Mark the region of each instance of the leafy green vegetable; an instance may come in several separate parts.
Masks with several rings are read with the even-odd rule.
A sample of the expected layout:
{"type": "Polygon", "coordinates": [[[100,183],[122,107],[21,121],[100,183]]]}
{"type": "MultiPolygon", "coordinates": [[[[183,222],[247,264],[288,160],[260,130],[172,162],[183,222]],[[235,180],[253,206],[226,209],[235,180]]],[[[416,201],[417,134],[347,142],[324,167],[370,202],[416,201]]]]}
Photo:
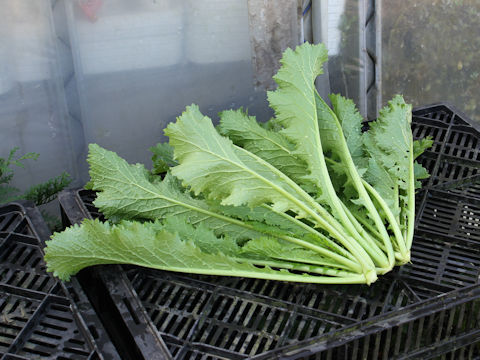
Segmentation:
{"type": "Polygon", "coordinates": [[[223,205],[230,205],[237,206],[244,205],[255,206],[263,204],[272,204],[273,209],[280,212],[293,211],[298,217],[305,218],[311,221],[317,226],[326,230],[338,241],[350,251],[361,264],[367,277],[374,277],[374,264],[359,243],[355,242],[335,219],[297,184],[277,169],[259,157],[235,145],[227,138],[223,137],[217,133],[210,119],[202,115],[196,106],[191,106],[178,118],[176,123],[170,124],[164,132],[170,137],[170,143],[175,149],[174,153],[180,164],[172,169],[172,174],[180,179],[194,191],[197,195],[201,193],[211,199],[220,200],[223,205]]]}
{"type": "Polygon", "coordinates": [[[220,234],[227,234],[235,238],[248,238],[260,235],[254,230],[240,226],[240,222],[211,211],[205,201],[191,197],[188,192],[183,192],[175,178],[168,173],[163,181],[154,183],[150,181],[148,171],[140,164],[130,165],[115,153],[104,149],[95,144],[91,144],[88,159],[90,166],[90,173],[93,189],[99,191],[97,198],[94,203],[107,218],[113,221],[119,221],[123,219],[134,220],[152,220],[180,216],[185,217],[193,224],[203,223],[220,234]]]}
{"type": "MultiPolygon", "coordinates": [[[[410,248],[413,237],[414,218],[415,214],[414,206],[415,202],[414,148],[412,134],[410,126],[411,120],[411,105],[406,104],[401,96],[396,96],[385,108],[381,110],[379,118],[375,121],[371,122],[369,131],[364,134],[366,151],[370,157],[369,161],[371,166],[367,169],[366,178],[372,180],[371,185],[375,188],[385,190],[385,186],[379,183],[387,179],[391,182],[389,192],[383,190],[378,194],[388,202],[389,207],[397,218],[397,224],[392,220],[391,224],[405,230],[403,233],[404,241],[397,239],[397,245],[402,253],[410,248]],[[381,176],[378,172],[381,168],[383,172],[381,176]]],[[[402,261],[406,262],[410,259],[406,258],[402,261]]]]}
{"type": "Polygon", "coordinates": [[[169,144],[165,143],[159,143],[155,146],[150,148],[150,150],[153,154],[152,159],[153,166],[152,171],[153,174],[162,174],[168,171],[169,168],[179,164],[173,159],[173,148],[169,144]]]}
{"type": "MultiPolygon", "coordinates": [[[[162,218],[181,217],[194,225],[204,224],[218,235],[226,235],[235,240],[249,239],[263,236],[267,233],[281,233],[282,238],[287,241],[302,244],[308,248],[334,258],[340,263],[355,268],[359,267],[348,257],[344,251],[333,243],[327,248],[319,247],[317,243],[325,243],[325,239],[319,234],[317,240],[310,243],[294,237],[300,235],[298,231],[292,231],[291,227],[286,231],[275,230],[274,226],[279,225],[280,219],[273,219],[276,214],[269,209],[263,208],[261,216],[254,218],[244,221],[228,216],[222,215],[222,212],[228,212],[228,208],[217,205],[209,205],[205,200],[195,199],[181,188],[178,181],[168,173],[162,181],[152,182],[146,169],[140,164],[130,165],[116,154],[102,148],[95,144],[91,144],[88,158],[91,168],[90,172],[93,189],[99,191],[97,198],[94,203],[106,217],[112,221],[129,220],[153,220],[162,218]],[[262,225],[255,220],[262,218],[270,219],[269,226],[262,225]]],[[[296,225],[296,220],[292,218],[292,222],[296,225]]],[[[237,208],[238,215],[242,208],[237,208]]]]}
{"type": "MultiPolygon", "coordinates": [[[[228,137],[235,144],[256,155],[269,163],[293,180],[298,183],[302,181],[307,169],[307,164],[295,154],[295,145],[291,142],[282,134],[278,132],[269,131],[260,125],[253,116],[249,116],[240,109],[238,110],[228,110],[220,113],[220,124],[219,129],[221,134],[228,137]]],[[[309,183],[303,180],[304,184],[303,188],[309,193],[314,194],[318,192],[313,182],[309,183]]]]}
{"type": "Polygon", "coordinates": [[[339,158],[342,162],[348,177],[359,192],[360,200],[367,207],[384,236],[388,237],[384,226],[378,218],[376,211],[361,183],[360,177],[351,159],[339,122],[334,113],[321,98],[315,88],[315,80],[322,72],[322,65],[326,57],[326,50],[324,46],[304,46],[298,48],[294,51],[287,49],[282,60],[282,67],[274,78],[279,86],[277,90],[268,94],[268,98],[271,106],[275,111],[277,120],[284,128],[283,133],[296,144],[299,156],[307,163],[310,174],[305,178],[315,181],[316,186],[323,191],[315,198],[319,203],[324,204],[330,208],[332,213],[342,224],[347,232],[358,241],[374,260],[384,269],[393,266],[393,252],[390,242],[385,239],[385,244],[388,248],[388,260],[376,244],[360,234],[352,222],[336,192],[326,164],[324,153],[339,158]]]}
{"type": "MultiPolygon", "coordinates": [[[[245,259],[238,260],[227,256],[222,253],[208,253],[204,251],[190,239],[182,239],[180,233],[182,229],[172,232],[166,230],[164,225],[158,222],[152,223],[144,223],[124,221],[116,225],[112,225],[94,220],[85,220],[81,226],[75,225],[62,233],[57,233],[46,248],[45,255],[49,271],[53,271],[55,275],[67,281],[71,275],[88,266],[103,264],[133,264],[158,269],[191,273],[238,276],[290,281],[329,283],[361,283],[366,281],[362,275],[352,274],[348,277],[344,276],[338,278],[334,277],[303,275],[298,275],[284,270],[274,270],[267,265],[263,267],[255,266],[256,261],[245,259]]],[[[212,235],[206,228],[200,227],[195,229],[188,229],[185,231],[201,238],[212,235]]],[[[313,270],[314,266],[303,266],[313,270]]],[[[184,222],[183,226],[187,227],[191,226],[184,222]]],[[[295,263],[291,268],[295,270],[295,263]]]]}
{"type": "Polygon", "coordinates": [[[390,102],[367,132],[362,132],[363,120],[352,101],[337,95],[331,95],[332,108],[317,94],[315,82],[327,57],[324,45],[303,44],[295,50],[288,49],[284,54],[281,68],[275,78],[279,88],[267,94],[276,117],[262,125],[242,110],[228,110],[221,113],[218,128],[192,104],[165,131],[170,143],[153,146],[152,171],[139,164],[131,165],[117,155],[94,144],[89,145],[90,188],[97,191],[96,205],[109,221],[105,223],[88,220],[54,235],[47,244],[45,257],[50,271],[65,280],[84,267],[99,264],[124,263],[180,272],[251,277],[289,281],[324,283],[371,283],[394,266],[409,261],[413,230],[414,192],[419,180],[429,175],[414,159],[433,143],[427,139],[413,142],[410,126],[411,109],[399,95],[390,102]]]}

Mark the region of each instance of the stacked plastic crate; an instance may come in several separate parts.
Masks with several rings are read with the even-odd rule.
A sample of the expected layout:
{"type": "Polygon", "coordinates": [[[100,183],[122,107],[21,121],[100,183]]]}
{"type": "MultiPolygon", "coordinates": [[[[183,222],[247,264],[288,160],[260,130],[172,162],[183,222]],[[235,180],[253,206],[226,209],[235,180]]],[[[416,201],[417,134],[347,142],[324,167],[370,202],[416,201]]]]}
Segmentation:
{"type": "Polygon", "coordinates": [[[13,203],[0,207],[0,360],[39,359],[119,359],[119,356],[82,289],[75,279],[65,285],[46,273],[42,250],[44,241],[51,235],[38,210],[28,203],[13,203]]]}

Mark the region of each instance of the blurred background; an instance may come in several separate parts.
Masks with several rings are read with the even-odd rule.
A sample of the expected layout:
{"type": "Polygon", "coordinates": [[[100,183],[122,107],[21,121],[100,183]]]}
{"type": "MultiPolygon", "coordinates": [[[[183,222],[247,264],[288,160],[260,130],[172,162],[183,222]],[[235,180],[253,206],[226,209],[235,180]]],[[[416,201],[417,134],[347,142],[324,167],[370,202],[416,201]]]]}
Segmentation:
{"type": "Polygon", "coordinates": [[[67,171],[73,179],[71,186],[81,186],[89,179],[85,160],[87,144],[94,142],[118,153],[129,161],[150,164],[148,148],[165,139],[162,129],[192,103],[198,104],[202,112],[215,119],[221,109],[245,107],[260,120],[267,120],[272,114],[267,104],[265,91],[274,88],[271,78],[278,68],[278,61],[283,50],[306,41],[327,43],[330,57],[324,75],[317,80],[320,93],[339,92],[353,99],[365,117],[373,120],[381,106],[396,93],[401,93],[415,106],[448,101],[480,123],[480,2],[476,0],[325,0],[321,1],[287,0],[27,0],[19,1],[0,0],[2,19],[0,27],[0,157],[6,158],[13,147],[18,146],[21,153],[36,152],[40,154],[38,161],[25,162],[25,168],[16,170],[11,183],[22,189],[67,171]]]}

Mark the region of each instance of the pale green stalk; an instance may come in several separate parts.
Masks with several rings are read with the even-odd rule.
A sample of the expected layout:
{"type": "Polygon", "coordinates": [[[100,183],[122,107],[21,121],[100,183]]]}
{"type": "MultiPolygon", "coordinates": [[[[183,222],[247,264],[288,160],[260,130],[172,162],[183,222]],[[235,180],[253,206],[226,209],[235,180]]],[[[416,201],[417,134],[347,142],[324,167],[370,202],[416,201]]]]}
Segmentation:
{"type": "MultiPolygon", "coordinates": [[[[263,159],[249,152],[242,148],[232,145],[239,151],[261,163],[268,168],[285,182],[291,186],[301,197],[304,201],[298,199],[283,189],[268,181],[246,167],[243,167],[243,170],[265,182],[265,181],[273,188],[283,196],[301,209],[313,219],[319,225],[329,232],[343,244],[357,259],[362,266],[367,277],[376,278],[376,274],[368,275],[375,267],[370,257],[361,245],[364,241],[361,237],[359,242],[343,233],[341,225],[319,204],[307,193],[303,189],[284,174],[263,159]],[[305,205],[305,202],[314,207],[315,210],[309,207],[305,205]],[[333,223],[327,222],[325,218],[329,219],[333,223]],[[319,214],[315,211],[318,210],[319,214]]],[[[349,226],[354,233],[357,232],[348,220],[349,226]]],[[[230,162],[229,159],[222,158],[222,160],[230,162]]],[[[335,194],[336,201],[340,202],[336,196],[335,194]]],[[[339,207],[343,209],[341,204],[338,204],[339,207]]],[[[326,166],[325,162],[322,163],[326,166]]]]}
{"type": "Polygon", "coordinates": [[[410,145],[409,158],[409,186],[407,192],[408,201],[407,218],[407,226],[406,245],[408,250],[410,250],[412,244],[413,238],[415,218],[415,177],[414,172],[413,149],[413,141],[410,145]]]}
{"type": "Polygon", "coordinates": [[[314,228],[295,218],[287,214],[282,212],[278,212],[273,209],[268,205],[265,204],[261,206],[272,211],[281,216],[287,220],[292,222],[306,231],[317,237],[321,239],[334,249],[340,254],[345,257],[350,259],[356,261],[352,254],[326,236],[321,233],[314,228]]]}
{"type": "MultiPolygon", "coordinates": [[[[362,180],[357,171],[352,159],[339,121],[334,111],[329,106],[325,104],[330,114],[335,121],[337,126],[336,128],[340,142],[338,145],[341,149],[339,153],[348,171],[348,174],[352,180],[361,200],[365,203],[363,204],[372,216],[376,226],[380,233],[386,249],[388,258],[388,266],[393,267],[394,265],[394,254],[392,245],[386,229],[370,197],[362,184],[362,180]]],[[[317,91],[316,96],[318,100],[324,103],[317,91]]]]}
{"type": "Polygon", "coordinates": [[[233,257],[231,258],[242,263],[250,263],[255,265],[268,266],[274,268],[282,268],[290,270],[307,272],[308,273],[313,273],[327,276],[350,277],[357,277],[359,274],[315,265],[312,265],[294,262],[289,262],[280,260],[272,259],[273,260],[254,259],[238,257],[233,257]]]}
{"type": "MultiPolygon", "coordinates": [[[[396,221],[395,217],[388,206],[383,199],[371,185],[363,179],[363,183],[365,187],[373,196],[377,202],[382,208],[389,222],[394,233],[397,245],[399,249],[400,254],[402,254],[403,260],[407,263],[410,259],[410,252],[407,248],[405,243],[399,226],[396,221]]],[[[413,205],[414,207],[415,202],[413,197],[413,205]]],[[[413,216],[415,216],[414,209],[413,207],[413,216]]],[[[412,234],[413,236],[413,229],[412,234]]],[[[410,205],[410,199],[409,202],[410,205]]]]}

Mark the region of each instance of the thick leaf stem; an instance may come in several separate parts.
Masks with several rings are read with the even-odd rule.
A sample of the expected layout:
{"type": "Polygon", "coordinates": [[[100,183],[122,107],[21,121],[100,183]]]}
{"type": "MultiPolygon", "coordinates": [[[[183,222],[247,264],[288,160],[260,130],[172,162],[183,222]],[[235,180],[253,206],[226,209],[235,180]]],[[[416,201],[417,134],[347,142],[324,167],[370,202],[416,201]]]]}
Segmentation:
{"type": "Polygon", "coordinates": [[[347,215],[356,229],[360,234],[366,240],[366,245],[367,245],[366,249],[370,254],[377,262],[377,266],[378,265],[384,268],[393,267],[390,263],[389,259],[385,255],[384,250],[385,252],[385,244],[383,248],[379,247],[375,240],[362,226],[356,219],[346,206],[342,202],[342,204],[347,215]],[[372,243],[375,247],[371,247],[372,243]]]}
{"type": "Polygon", "coordinates": [[[348,277],[357,276],[358,274],[327,267],[325,266],[319,266],[300,263],[294,262],[289,262],[279,259],[264,260],[262,259],[254,259],[239,257],[233,257],[233,259],[241,263],[250,263],[256,265],[267,266],[273,268],[283,269],[306,272],[307,273],[312,273],[329,276],[348,277]]]}
{"type": "MultiPolygon", "coordinates": [[[[410,253],[407,249],[398,223],[397,222],[395,217],[388,206],[383,199],[373,187],[366,181],[362,180],[365,187],[372,195],[384,211],[394,233],[396,241],[399,251],[402,255],[403,259],[408,262],[410,258],[410,253]]],[[[414,205],[414,198],[413,203],[414,205]]]]}
{"type": "Polygon", "coordinates": [[[293,223],[305,230],[305,231],[310,233],[314,236],[317,237],[327,244],[327,246],[334,250],[341,255],[354,261],[356,261],[352,254],[339,245],[337,243],[321,233],[314,228],[295,218],[285,213],[276,211],[271,207],[265,204],[261,206],[273,212],[274,212],[280,216],[282,216],[284,219],[293,223]]]}
{"type": "Polygon", "coordinates": [[[303,240],[293,237],[285,235],[286,236],[277,236],[280,238],[289,242],[302,246],[306,248],[317,252],[323,255],[331,258],[336,261],[337,261],[351,269],[359,273],[361,272],[361,268],[358,263],[356,263],[339,255],[321,247],[315,245],[303,240]]]}
{"type": "Polygon", "coordinates": [[[410,250],[412,244],[414,231],[415,215],[415,178],[414,171],[413,148],[413,142],[414,141],[410,142],[409,161],[409,174],[407,194],[408,199],[407,218],[407,226],[406,245],[408,250],[410,250]]]}
{"type": "MultiPolygon", "coordinates": [[[[296,183],[269,163],[257,156],[240,147],[233,145],[237,150],[252,158],[256,161],[261,163],[285,182],[303,198],[303,201],[294,196],[284,189],[272,183],[259,174],[258,174],[247,167],[243,165],[242,169],[266,183],[307,214],[321,227],[328,231],[334,237],[342,243],[356,258],[363,268],[365,274],[372,282],[376,280],[375,266],[372,260],[361,245],[363,240],[360,236],[360,242],[344,233],[343,228],[330,214],[296,183]],[[329,223],[322,215],[323,215],[334,224],[329,223]],[[306,205],[313,206],[313,209],[306,205]],[[319,211],[318,214],[315,210],[319,211]]],[[[351,222],[350,227],[355,231],[351,222]]],[[[335,195],[336,201],[340,200],[335,195]]],[[[336,205],[341,209],[341,204],[336,205]]],[[[222,159],[230,162],[232,162],[228,159],[222,159]]]]}
{"type": "Polygon", "coordinates": [[[371,199],[363,185],[362,180],[354,164],[343,133],[341,125],[335,113],[324,101],[316,91],[316,99],[322,102],[327,109],[337,125],[337,132],[340,140],[338,146],[340,147],[339,154],[347,170],[348,175],[352,180],[360,198],[363,202],[364,207],[368,210],[377,228],[381,235],[387,251],[388,260],[391,267],[393,267],[395,261],[393,248],[387,231],[371,199]]]}
{"type": "MultiPolygon", "coordinates": [[[[149,192],[152,196],[166,200],[174,204],[203,214],[208,216],[217,218],[222,220],[251,230],[258,231],[251,225],[239,220],[214,212],[179,201],[172,198],[168,198],[138,184],[132,184],[139,187],[144,191],[149,192]]],[[[275,235],[277,237],[304,247],[331,258],[345,265],[354,271],[358,271],[359,268],[357,264],[350,260],[345,258],[344,257],[329,250],[315,245],[309,242],[292,237],[275,235]]],[[[272,235],[268,231],[266,235],[272,235]]]]}
{"type": "Polygon", "coordinates": [[[352,214],[355,218],[355,219],[373,235],[380,241],[382,240],[382,237],[376,228],[364,218],[358,214],[354,213],[352,214]]]}

